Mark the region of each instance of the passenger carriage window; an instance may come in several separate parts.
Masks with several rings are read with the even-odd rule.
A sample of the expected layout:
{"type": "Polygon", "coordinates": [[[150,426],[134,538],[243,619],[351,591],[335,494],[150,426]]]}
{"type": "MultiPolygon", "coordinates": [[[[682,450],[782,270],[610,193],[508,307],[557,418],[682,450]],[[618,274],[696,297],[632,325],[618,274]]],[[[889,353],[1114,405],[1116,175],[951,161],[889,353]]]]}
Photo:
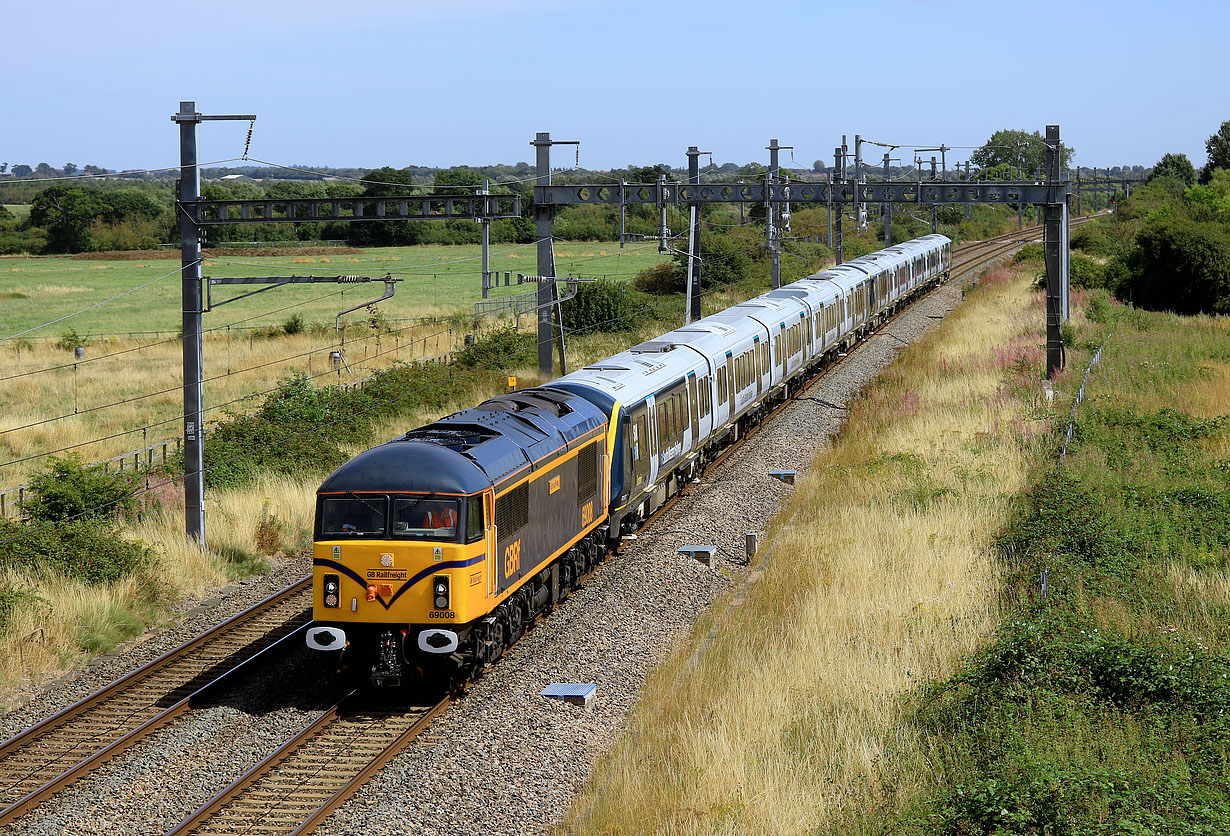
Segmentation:
{"type": "Polygon", "coordinates": [[[466,514],[466,543],[472,543],[481,539],[485,533],[484,504],[482,495],[467,497],[466,514]]]}

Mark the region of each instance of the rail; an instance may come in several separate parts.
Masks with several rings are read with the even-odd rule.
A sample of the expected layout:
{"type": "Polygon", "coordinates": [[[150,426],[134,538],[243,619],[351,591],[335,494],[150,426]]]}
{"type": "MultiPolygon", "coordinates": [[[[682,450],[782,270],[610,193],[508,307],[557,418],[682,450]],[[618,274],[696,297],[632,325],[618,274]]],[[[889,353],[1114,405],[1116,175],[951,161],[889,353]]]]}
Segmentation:
{"type": "Polygon", "coordinates": [[[191,702],[286,641],[292,640],[310,623],[310,578],[304,578],[32,727],[0,744],[0,826],[11,822],[188,710],[191,702]]]}

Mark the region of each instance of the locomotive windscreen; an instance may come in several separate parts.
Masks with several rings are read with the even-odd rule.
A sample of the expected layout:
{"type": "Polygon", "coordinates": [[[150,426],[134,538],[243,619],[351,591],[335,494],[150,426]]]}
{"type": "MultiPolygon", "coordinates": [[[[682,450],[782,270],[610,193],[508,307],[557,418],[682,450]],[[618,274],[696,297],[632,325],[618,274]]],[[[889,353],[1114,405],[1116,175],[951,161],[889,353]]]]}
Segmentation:
{"type": "Polygon", "coordinates": [[[387,513],[387,498],[382,496],[363,498],[355,496],[348,498],[325,498],[322,503],[321,513],[320,534],[322,538],[366,536],[383,536],[386,528],[385,520],[387,513]]]}

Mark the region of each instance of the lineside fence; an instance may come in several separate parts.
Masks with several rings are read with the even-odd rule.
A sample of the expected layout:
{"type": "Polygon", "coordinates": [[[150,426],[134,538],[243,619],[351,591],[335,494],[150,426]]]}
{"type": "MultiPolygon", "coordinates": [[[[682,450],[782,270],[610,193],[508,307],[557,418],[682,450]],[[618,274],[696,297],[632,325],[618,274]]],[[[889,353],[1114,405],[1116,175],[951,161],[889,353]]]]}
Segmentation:
{"type": "MultiPolygon", "coordinates": [[[[88,464],[87,469],[100,468],[107,473],[113,468],[120,472],[147,473],[167,466],[182,450],[183,437],[177,437],[157,442],[113,457],[88,464]]],[[[22,519],[22,506],[29,498],[31,482],[0,489],[0,517],[11,519],[22,519]]],[[[415,362],[448,365],[453,362],[455,351],[450,351],[434,356],[420,359],[415,362]]],[[[344,391],[352,391],[363,388],[375,376],[370,376],[360,380],[335,385],[344,391]]],[[[218,425],[209,425],[203,428],[202,435],[206,437],[218,425]]]]}

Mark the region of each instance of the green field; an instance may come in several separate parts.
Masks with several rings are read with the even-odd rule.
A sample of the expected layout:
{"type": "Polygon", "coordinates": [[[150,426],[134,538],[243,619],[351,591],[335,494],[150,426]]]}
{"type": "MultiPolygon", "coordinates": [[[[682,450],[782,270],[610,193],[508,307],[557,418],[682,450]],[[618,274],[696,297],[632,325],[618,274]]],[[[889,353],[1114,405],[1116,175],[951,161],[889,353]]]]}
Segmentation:
{"type": "MultiPolygon", "coordinates": [[[[65,257],[0,257],[0,337],[9,336],[81,310],[151,281],[152,285],[63,321],[26,335],[25,339],[57,338],[71,328],[81,335],[122,335],[139,332],[179,330],[181,317],[180,284],[176,258],[135,261],[87,260],[65,257]]],[[[370,249],[358,254],[312,254],[272,257],[230,256],[207,260],[202,268],[207,277],[310,275],[327,276],[344,275],[393,276],[402,278],[395,296],[380,306],[386,318],[401,319],[468,311],[480,297],[480,246],[426,246],[370,249]]],[[[263,326],[280,323],[297,312],[308,322],[332,322],[339,311],[380,295],[384,286],[378,283],[359,286],[330,284],[287,286],[218,308],[205,316],[205,328],[263,326]]],[[[654,245],[637,244],[621,250],[617,243],[562,243],[556,243],[556,264],[559,275],[603,276],[629,281],[638,271],[666,260],[654,245]]],[[[532,244],[492,246],[492,270],[514,272],[514,286],[493,291],[493,295],[530,291],[534,285],[515,286],[515,273],[536,274],[536,247],[532,244]]],[[[251,289],[233,286],[216,289],[215,301],[251,289]]]]}
{"type": "Polygon", "coordinates": [[[22,220],[29,216],[31,209],[30,204],[4,204],[3,208],[9,211],[17,219],[22,220]]]}

